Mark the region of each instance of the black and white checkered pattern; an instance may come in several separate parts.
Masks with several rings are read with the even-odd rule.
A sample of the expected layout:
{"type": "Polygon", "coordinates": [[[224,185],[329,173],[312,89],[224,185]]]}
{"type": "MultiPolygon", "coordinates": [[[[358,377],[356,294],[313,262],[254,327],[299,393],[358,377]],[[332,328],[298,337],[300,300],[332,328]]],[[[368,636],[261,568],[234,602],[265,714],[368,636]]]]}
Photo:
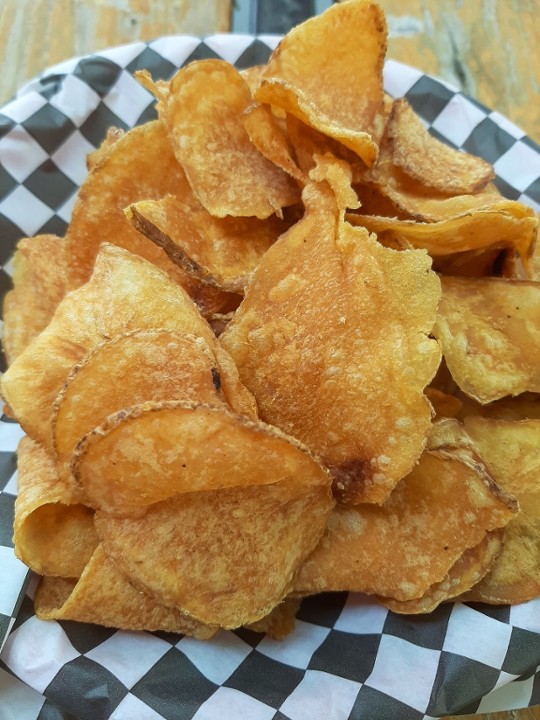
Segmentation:
{"type": "MultiPolygon", "coordinates": [[[[540,703],[540,600],[511,608],[447,604],[428,616],[399,617],[355,594],[336,593],[304,600],[295,633],[280,643],[249,631],[223,632],[208,643],[166,633],[131,633],[75,623],[38,621],[33,613],[31,592],[20,602],[28,571],[14,558],[11,538],[15,480],[14,452],[21,430],[3,417],[0,428],[0,635],[8,635],[0,659],[0,692],[11,701],[0,708],[1,720],[71,720],[191,719],[202,720],[248,717],[254,720],[318,718],[383,720],[427,718],[462,712],[491,711],[540,703]]],[[[85,155],[100,143],[109,125],[127,128],[154,116],[152,97],[131,77],[134,70],[147,67],[155,78],[170,76],[178,66],[197,58],[221,57],[241,67],[264,62],[279,40],[278,36],[237,34],[206,37],[167,37],[148,44],[139,43],[62,63],[22,89],[14,100],[0,110],[0,292],[10,286],[10,257],[18,237],[45,232],[64,233],[77,189],[86,172],[85,155]]],[[[385,69],[385,87],[392,96],[405,95],[433,133],[451,144],[480,155],[494,163],[502,193],[540,209],[540,149],[510,122],[446,85],[411,68],[389,61],[385,69]]]]}

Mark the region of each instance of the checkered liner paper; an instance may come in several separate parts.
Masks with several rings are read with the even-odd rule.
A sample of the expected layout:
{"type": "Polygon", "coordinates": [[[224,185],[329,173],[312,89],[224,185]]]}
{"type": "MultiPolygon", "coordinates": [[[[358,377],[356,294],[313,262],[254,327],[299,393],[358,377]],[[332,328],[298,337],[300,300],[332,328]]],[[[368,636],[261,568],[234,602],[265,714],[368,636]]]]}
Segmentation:
{"type": "MultiPolygon", "coordinates": [[[[34,617],[27,569],[14,557],[12,542],[13,505],[16,492],[15,448],[22,434],[19,426],[2,416],[0,430],[0,635],[7,637],[0,658],[0,719],[170,719],[271,720],[308,718],[410,720],[459,713],[502,710],[540,703],[540,600],[511,608],[447,603],[428,616],[400,617],[358,595],[342,593],[308,598],[302,604],[294,634],[279,642],[249,631],[223,632],[207,643],[167,633],[133,633],[68,622],[43,622],[34,617]]],[[[194,59],[221,57],[242,67],[264,62],[279,40],[278,36],[218,35],[205,38],[167,37],[148,44],[139,43],[62,63],[23,88],[12,102],[0,109],[0,286],[3,292],[10,285],[10,257],[18,238],[46,232],[64,234],[77,188],[86,175],[85,156],[99,144],[109,126],[127,128],[156,116],[151,96],[132,77],[134,70],[147,68],[155,78],[168,78],[178,67],[194,59]]],[[[461,95],[458,91],[409,67],[388,60],[385,70],[385,89],[393,96],[405,95],[435,135],[494,163],[499,189],[509,197],[540,208],[540,149],[508,120],[461,95]]]]}

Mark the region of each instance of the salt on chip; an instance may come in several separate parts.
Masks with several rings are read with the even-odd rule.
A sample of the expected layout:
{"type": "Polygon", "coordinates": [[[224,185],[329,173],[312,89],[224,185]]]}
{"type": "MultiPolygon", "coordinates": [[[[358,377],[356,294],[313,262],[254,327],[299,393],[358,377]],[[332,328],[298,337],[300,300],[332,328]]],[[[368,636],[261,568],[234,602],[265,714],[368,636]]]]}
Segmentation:
{"type": "Polygon", "coordinates": [[[231,487],[260,485],[282,481],[304,485],[322,482],[326,474],[296,443],[278,430],[233,414],[222,404],[209,405],[185,401],[145,402],[112,415],[85,436],[77,446],[73,465],[74,473],[95,508],[120,516],[135,515],[150,504],[160,501],[179,493],[216,490],[231,487]]]}
{"type": "Polygon", "coordinates": [[[404,98],[400,98],[393,103],[392,110],[386,124],[386,132],[391,144],[392,157],[394,164],[410,176],[424,185],[449,195],[472,194],[484,188],[496,176],[492,165],[480,158],[450,147],[429,134],[421,120],[404,98]]]}
{"type": "Polygon", "coordinates": [[[89,350],[108,338],[134,330],[161,328],[202,337],[212,349],[217,358],[222,390],[228,404],[237,412],[256,418],[256,409],[253,399],[238,379],[238,373],[231,359],[218,343],[211,328],[201,316],[196,306],[184,290],[156,267],[142,258],[113,245],[106,244],[101,247],[91,280],[83,286],[67,295],[59,305],[53,318],[47,327],[11,366],[1,379],[2,396],[25,431],[52,452],[52,424],[53,404],[72,367],[78,363],[89,350]],[[43,372],[43,357],[47,357],[47,372],[43,372]]]}
{"type": "Polygon", "coordinates": [[[90,278],[101,243],[111,243],[143,257],[166,272],[177,283],[183,286],[197,303],[205,314],[225,309],[230,298],[215,289],[199,283],[171,261],[164,251],[135,230],[124,215],[124,208],[134,202],[145,199],[157,199],[169,193],[182,194],[182,188],[190,192],[186,178],[172,151],[165,128],[157,120],[131,129],[115,141],[102,158],[92,169],[82,184],[77,197],[66,236],[67,279],[69,288],[77,288],[90,278]]]}
{"type": "Polygon", "coordinates": [[[18,242],[13,259],[13,280],[14,288],[5,295],[3,309],[3,324],[2,341],[8,364],[12,363],[47,325],[66,290],[65,261],[65,247],[64,240],[53,235],[39,235],[32,238],[24,238],[18,242]]]}
{"type": "Polygon", "coordinates": [[[98,543],[93,521],[93,511],[86,503],[84,496],[74,482],[60,482],[57,476],[54,461],[42,447],[25,436],[20,442],[18,450],[18,493],[15,504],[14,535],[15,554],[35,572],[52,576],[79,577],[98,543]]]}
{"type": "Polygon", "coordinates": [[[349,2],[336,4],[320,15],[310,19],[290,31],[272,53],[255,94],[258,101],[276,106],[295,116],[310,126],[339,141],[354,151],[369,167],[377,158],[376,120],[383,104],[382,70],[386,51],[386,25],[383,11],[376,3],[365,0],[353,0],[349,2]]]}
{"type": "Polygon", "coordinates": [[[448,443],[448,432],[440,439],[435,428],[430,434],[427,447],[414,469],[400,482],[382,506],[361,504],[353,507],[337,504],[330,518],[326,532],[318,546],[299,571],[294,582],[294,591],[303,594],[335,590],[358,591],[394,599],[400,602],[421,598],[435,584],[444,581],[451,568],[466,551],[482,542],[487,533],[505,526],[516,513],[516,502],[496,485],[482,466],[479,458],[469,456],[456,421],[442,421],[457,428],[457,434],[448,443]]]}
{"type": "Polygon", "coordinates": [[[178,71],[165,91],[159,93],[158,112],[168,130],[171,145],[189,180],[192,190],[203,206],[215,217],[236,216],[254,216],[263,220],[273,214],[281,214],[283,208],[297,203],[299,195],[297,186],[285,172],[266,159],[251,142],[242,122],[243,113],[253,101],[248,85],[234,66],[222,60],[202,60],[193,62],[178,71]]]}
{"type": "Polygon", "coordinates": [[[434,334],[440,343],[447,365],[454,380],[465,394],[483,404],[488,403],[508,395],[516,395],[527,391],[540,392],[540,336],[538,332],[538,319],[540,315],[540,283],[494,278],[466,278],[441,276],[442,294],[434,334]]]}
{"type": "Polygon", "coordinates": [[[151,329],[127,332],[105,341],[93,348],[70,372],[54,403],[53,426],[54,445],[60,478],[71,476],[70,462],[77,442],[113,413],[141,402],[179,399],[226,404],[221,389],[221,378],[216,357],[204,339],[193,335],[183,335],[171,330],[151,329]]]}
{"type": "Polygon", "coordinates": [[[366,231],[346,223],[328,182],[308,184],[303,193],[306,215],[268,250],[255,272],[244,299],[220,339],[237,364],[242,381],[255,394],[261,418],[301,440],[322,458],[334,475],[334,494],[346,502],[383,502],[399,479],[410,471],[422,451],[431,420],[431,408],[422,391],[434,375],[440,360],[439,348],[430,336],[441,288],[425,251],[396,252],[383,247],[366,231]]]}
{"type": "Polygon", "coordinates": [[[99,544],[86,566],[80,578],[76,580],[58,577],[45,577],[40,581],[35,598],[35,611],[38,618],[45,620],[68,620],[95,624],[127,630],[165,631],[183,634],[201,639],[209,639],[215,635],[218,628],[205,625],[182,613],[178,609],[165,607],[157,603],[152,596],[134,588],[118,570],[117,566],[104,553],[103,546],[99,544]]]}
{"type": "Polygon", "coordinates": [[[262,220],[252,217],[237,217],[215,218],[202,207],[186,206],[174,196],[170,195],[156,201],[148,200],[131,205],[126,210],[126,215],[136,229],[165,251],[173,262],[199,281],[231,293],[242,293],[254,269],[267,249],[288,228],[289,223],[274,216],[262,220]]]}

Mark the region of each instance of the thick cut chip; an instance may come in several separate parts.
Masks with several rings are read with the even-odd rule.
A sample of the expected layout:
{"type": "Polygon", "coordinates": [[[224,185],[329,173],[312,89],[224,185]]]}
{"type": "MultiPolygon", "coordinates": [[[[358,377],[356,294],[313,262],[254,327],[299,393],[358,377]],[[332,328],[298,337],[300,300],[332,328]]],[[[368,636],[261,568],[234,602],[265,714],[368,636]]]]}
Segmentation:
{"type": "Polygon", "coordinates": [[[169,260],[164,251],[135,230],[124,215],[124,207],[143,199],[158,199],[170,193],[181,195],[183,186],[190,193],[186,178],[172,151],[165,128],[157,120],[134,128],[114,142],[86,178],[79,191],[66,237],[67,280],[70,288],[78,287],[89,279],[101,244],[107,242],[124,248],[146,259],[166,272],[176,282],[184,287],[205,313],[219,311],[228,305],[229,298],[218,291],[201,284],[169,260]]]}
{"type": "Polygon", "coordinates": [[[488,403],[508,395],[516,395],[527,391],[540,392],[540,334],[537,321],[540,316],[540,283],[494,278],[463,278],[442,276],[442,296],[435,327],[433,333],[440,343],[449,370],[456,383],[465,394],[483,404],[488,403]]]}
{"type": "Polygon", "coordinates": [[[405,614],[415,614],[432,612],[441,603],[455,598],[468,590],[481,580],[486,575],[501,549],[503,544],[504,528],[486,533],[484,538],[477,546],[465,551],[462,555],[450,569],[444,580],[431,586],[421,598],[405,601],[401,601],[379,597],[379,600],[394,612],[405,614]]]}
{"type": "Polygon", "coordinates": [[[180,399],[218,404],[225,403],[221,389],[220,374],[216,357],[204,339],[190,335],[182,335],[170,330],[153,329],[126,333],[97,345],[71,371],[54,404],[53,427],[54,444],[60,478],[67,478],[71,473],[70,462],[77,442],[105,420],[109,415],[141,402],[180,399]]]}
{"type": "Polygon", "coordinates": [[[393,162],[408,175],[427,186],[449,195],[467,194],[474,193],[484,188],[496,176],[492,165],[480,158],[452,148],[430,135],[419,117],[405,99],[401,98],[394,102],[386,127],[386,132],[391,144],[393,162]]]}
{"type": "Polygon", "coordinates": [[[307,487],[325,482],[329,476],[304,450],[299,444],[278,430],[233,414],[227,408],[180,401],[148,402],[112,415],[101,425],[87,435],[78,445],[74,461],[74,472],[95,508],[117,515],[137,514],[148,505],[180,493],[215,490],[229,487],[262,485],[281,482],[307,487]]]}
{"type": "Polygon", "coordinates": [[[523,260],[527,260],[536,233],[537,221],[533,216],[512,214],[514,206],[505,200],[484,208],[474,209],[447,219],[434,222],[418,222],[390,217],[373,216],[361,214],[349,214],[346,219],[354,225],[366,227],[370,232],[374,232],[382,243],[394,247],[396,243],[408,244],[413,247],[426,249],[432,257],[445,256],[460,252],[494,247],[497,251],[506,247],[513,247],[518,251],[523,260]]]}
{"type": "Polygon", "coordinates": [[[100,543],[77,581],[61,578],[43,577],[37,590],[35,600],[35,611],[38,618],[46,620],[69,620],[129,630],[163,631],[180,633],[202,639],[208,639],[214,636],[218,628],[205,625],[182,613],[178,609],[165,607],[157,603],[152,596],[140,590],[135,589],[119,571],[116,565],[105,554],[100,543]]]}
{"type": "MultiPolygon", "coordinates": [[[[302,594],[336,590],[358,591],[403,601],[420,598],[436,583],[444,581],[451,568],[466,551],[482,542],[487,533],[506,525],[516,513],[516,503],[493,482],[477,458],[470,456],[459,434],[450,444],[440,442],[434,431],[430,436],[428,447],[410,474],[399,483],[383,506],[367,505],[348,506],[337,505],[330,518],[326,532],[316,549],[300,570],[295,580],[294,591],[302,594]]],[[[443,421],[459,428],[456,421],[443,421]]]]}
{"type": "Polygon", "coordinates": [[[87,284],[67,295],[60,304],[50,324],[11,366],[1,379],[2,394],[13,414],[28,434],[52,452],[52,428],[53,404],[71,369],[94,347],[104,340],[129,331],[154,328],[166,329],[203,338],[216,356],[222,390],[227,402],[235,412],[256,417],[256,408],[252,397],[239,380],[237,371],[232,360],[219,344],[210,326],[204,321],[195,305],[184,290],[149,262],[118,247],[108,244],[103,246],[96,261],[95,271],[87,284]]]}
{"type": "Polygon", "coordinates": [[[289,592],[294,573],[321,538],[332,504],[327,481],[317,469],[322,483],[305,484],[284,480],[269,484],[180,494],[149,507],[144,517],[137,519],[112,517],[100,511],[96,512],[96,527],[105,549],[134,586],[152,594],[159,603],[178,608],[207,624],[231,628],[254,622],[269,613],[289,592]]]}
{"type": "Polygon", "coordinates": [[[197,208],[187,206],[172,195],[157,201],[143,201],[130,206],[125,213],[133,226],[153,242],[162,247],[173,262],[201,282],[232,293],[242,293],[253,271],[268,248],[291,224],[275,216],[262,220],[252,217],[237,217],[217,218],[212,216],[201,206],[197,208]]]}
{"type": "Polygon", "coordinates": [[[205,208],[215,217],[236,216],[253,216],[264,219],[299,201],[299,193],[296,183],[282,170],[265,158],[251,142],[243,124],[243,114],[253,101],[247,83],[233,66],[223,60],[202,60],[191,63],[177,72],[167,88],[158,88],[158,112],[168,130],[172,147],[189,180],[193,192],[205,208]]]}
{"type": "Polygon", "coordinates": [[[66,291],[64,240],[53,235],[42,235],[31,238],[25,238],[19,241],[13,260],[13,278],[14,288],[7,293],[4,300],[3,315],[3,334],[2,341],[8,364],[12,363],[47,325],[52,317],[56,308],[66,291]]]}
{"type": "Polygon", "coordinates": [[[276,106],[295,116],[310,126],[339,141],[357,153],[368,166],[377,158],[377,145],[374,139],[377,131],[377,118],[383,104],[382,70],[386,51],[386,25],[383,11],[376,3],[365,0],[355,0],[336,4],[319,16],[312,18],[290,31],[276,48],[268,62],[261,82],[255,93],[255,99],[276,106]]]}
{"type": "Polygon", "coordinates": [[[521,511],[505,528],[504,547],[487,576],[466,595],[467,599],[499,604],[514,604],[527,601],[540,595],[540,420],[502,420],[470,416],[464,419],[465,429],[477,447],[489,471],[499,484],[518,499],[521,511]]]}
{"type": "Polygon", "coordinates": [[[18,494],[15,505],[14,544],[16,555],[35,572],[52,576],[79,577],[98,543],[93,521],[93,511],[87,505],[83,494],[74,482],[60,482],[52,459],[40,445],[26,437],[21,440],[18,450],[18,494]]]}
{"type": "Polygon", "coordinates": [[[345,223],[330,186],[324,182],[306,186],[303,195],[306,209],[304,218],[270,248],[256,270],[243,302],[219,339],[235,360],[243,381],[256,397],[261,418],[302,441],[323,459],[334,475],[334,493],[345,502],[383,502],[399,479],[411,470],[422,451],[431,420],[431,407],[422,391],[434,375],[440,360],[439,348],[430,336],[440,292],[439,280],[430,269],[431,262],[425,251],[394,251],[383,247],[364,230],[345,223]]]}

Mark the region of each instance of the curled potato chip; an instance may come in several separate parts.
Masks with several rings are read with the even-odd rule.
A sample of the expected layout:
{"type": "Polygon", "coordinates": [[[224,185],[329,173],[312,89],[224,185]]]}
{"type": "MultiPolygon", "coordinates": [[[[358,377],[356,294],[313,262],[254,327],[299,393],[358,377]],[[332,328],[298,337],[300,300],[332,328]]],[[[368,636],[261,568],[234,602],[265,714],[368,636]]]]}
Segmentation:
{"type": "Polygon", "coordinates": [[[495,278],[465,278],[441,276],[443,292],[433,333],[440,343],[449,370],[454,380],[465,394],[483,404],[493,401],[508,395],[516,395],[526,391],[540,392],[540,366],[538,359],[540,352],[540,338],[537,327],[537,320],[540,315],[540,285],[536,283],[495,278]]]}
{"type": "Polygon", "coordinates": [[[8,364],[12,363],[30,343],[48,324],[56,308],[66,291],[64,240],[53,235],[41,235],[31,238],[24,238],[18,242],[13,261],[13,278],[14,288],[7,293],[4,299],[3,314],[3,328],[2,341],[8,364]]]}
{"type": "Polygon", "coordinates": [[[442,433],[437,422],[428,440],[428,447],[413,470],[400,482],[382,506],[360,504],[355,507],[337,504],[329,520],[326,532],[318,546],[299,571],[295,579],[294,591],[303,594],[334,590],[353,590],[394,599],[401,602],[423,597],[435,583],[443,582],[454,565],[466,551],[482,542],[486,534],[509,523],[516,513],[516,502],[492,481],[478,457],[471,453],[457,421],[444,421],[444,425],[455,429],[454,434],[442,433]]]}
{"type": "Polygon", "coordinates": [[[233,66],[223,60],[202,60],[193,62],[178,71],[171,81],[167,91],[159,93],[158,112],[168,130],[172,147],[189,180],[193,192],[204,207],[215,217],[236,216],[253,216],[263,219],[280,212],[282,208],[297,203],[299,198],[298,188],[289,176],[263,156],[251,142],[242,122],[243,114],[253,100],[247,83],[233,66]]]}
{"type": "Polygon", "coordinates": [[[72,620],[128,630],[165,631],[185,634],[200,639],[208,639],[214,636],[218,628],[205,625],[182,613],[178,609],[165,607],[157,603],[152,596],[133,587],[118,570],[117,566],[106,556],[100,543],[96,549],[79,579],[43,577],[35,595],[35,611],[38,618],[46,620],[72,620]]]}
{"type": "Polygon", "coordinates": [[[98,543],[93,521],[94,514],[75,482],[60,482],[52,459],[40,445],[26,437],[21,440],[18,450],[18,494],[15,505],[14,544],[16,555],[35,572],[52,576],[79,577],[98,543]]]}
{"type": "Polygon", "coordinates": [[[179,493],[214,490],[239,486],[263,485],[279,481],[306,486],[324,481],[325,473],[304,451],[299,444],[278,430],[233,414],[224,406],[213,406],[184,401],[146,402],[112,415],[102,424],[85,436],[77,446],[73,465],[74,473],[88,496],[93,507],[119,516],[139,513],[141,509],[179,493]]]}
{"type": "Polygon", "coordinates": [[[431,420],[431,407],[422,392],[435,373],[441,356],[437,344],[428,337],[433,323],[440,290],[438,280],[430,268],[430,259],[424,251],[397,252],[383,247],[366,231],[344,222],[334,194],[326,181],[307,185],[303,194],[306,215],[269,249],[256,270],[243,302],[219,339],[236,361],[243,382],[256,396],[261,418],[298,438],[320,456],[333,473],[335,495],[346,502],[383,502],[399,479],[409,472],[422,452],[431,420]]]}
{"type": "Polygon", "coordinates": [[[448,195],[471,194],[483,189],[495,176],[493,166],[480,158],[450,147],[429,134],[423,123],[406,100],[402,98],[395,101],[386,125],[386,132],[391,144],[393,163],[408,175],[426,186],[448,195]]]}
{"type": "Polygon", "coordinates": [[[249,393],[239,381],[237,371],[230,357],[218,344],[213,332],[185,291],[149,262],[116,246],[105,244],[100,250],[92,277],[87,284],[67,295],[61,303],[49,325],[11,366],[1,379],[2,394],[17,419],[28,434],[52,452],[52,424],[53,404],[72,367],[78,363],[90,349],[100,343],[105,338],[136,330],[155,328],[167,329],[203,338],[216,355],[222,390],[227,402],[235,411],[252,417],[256,416],[255,404],[249,393]],[[43,372],[43,357],[47,357],[47,371],[43,372]]]}
{"type": "Polygon", "coordinates": [[[201,282],[232,293],[242,293],[254,269],[267,249],[290,224],[274,216],[261,220],[251,217],[238,217],[214,218],[202,207],[187,207],[174,196],[167,196],[157,201],[143,201],[129,206],[125,212],[133,226],[153,242],[162,247],[173,262],[201,282]]]}
{"type": "Polygon", "coordinates": [[[71,473],[71,458],[76,445],[81,438],[103,422],[107,416],[139,402],[181,399],[220,404],[225,402],[221,389],[221,380],[216,357],[203,338],[190,335],[181,335],[171,330],[151,329],[123,333],[94,347],[70,372],[54,403],[53,426],[54,445],[60,478],[67,478],[71,473]]]}
{"type": "MultiPolygon", "coordinates": [[[[300,564],[316,545],[323,532],[332,504],[326,478],[319,474],[320,484],[305,485],[300,482],[279,481],[279,472],[272,484],[230,488],[181,494],[150,506],[142,519],[116,518],[100,511],[96,512],[96,527],[106,551],[134,585],[152,594],[159,603],[176,607],[205,623],[231,628],[256,621],[268,614],[289,592],[293,575],[300,564]]],[[[248,452],[244,449],[242,455],[247,459],[248,452]]]]}
{"type": "Polygon", "coordinates": [[[376,130],[376,119],[383,104],[382,70],[386,49],[386,25],[383,11],[376,3],[365,0],[355,0],[336,4],[320,15],[310,19],[290,31],[272,53],[254,97],[261,102],[277,106],[330,137],[335,138],[358,154],[367,165],[371,165],[377,157],[376,130]],[[347,72],[343,72],[343,65],[336,55],[336,38],[339,38],[339,58],[346,58],[347,72]]]}
{"type": "Polygon", "coordinates": [[[78,287],[89,279],[101,244],[108,242],[128,250],[146,259],[166,272],[177,283],[183,286],[205,314],[228,308],[229,298],[213,288],[201,284],[168,259],[164,251],[135,230],[127,220],[122,210],[132,203],[144,199],[157,199],[169,193],[181,194],[183,186],[190,192],[185,176],[171,149],[165,128],[157,120],[130,130],[114,142],[88,175],[79,191],[66,236],[67,281],[70,288],[78,287]]]}
{"type": "Polygon", "coordinates": [[[467,591],[482,579],[487,573],[500,552],[503,544],[504,529],[499,529],[487,533],[482,541],[476,546],[467,550],[463,554],[450,569],[447,575],[442,581],[431,586],[422,597],[410,600],[400,601],[389,598],[377,598],[393,612],[405,614],[415,614],[432,612],[441,603],[450,600],[467,591]]]}

